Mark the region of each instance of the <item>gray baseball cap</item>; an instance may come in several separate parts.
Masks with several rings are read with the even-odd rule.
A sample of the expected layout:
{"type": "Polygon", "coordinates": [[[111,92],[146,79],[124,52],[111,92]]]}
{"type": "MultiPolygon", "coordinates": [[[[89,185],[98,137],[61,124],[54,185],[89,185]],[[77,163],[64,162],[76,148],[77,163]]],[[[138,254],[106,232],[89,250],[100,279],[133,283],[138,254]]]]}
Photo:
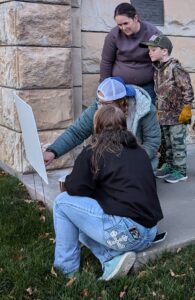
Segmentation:
{"type": "Polygon", "coordinates": [[[164,35],[153,35],[149,40],[149,41],[144,42],[140,43],[140,46],[145,47],[151,46],[155,47],[159,47],[163,49],[167,49],[170,54],[171,52],[173,47],[172,43],[168,37],[164,35]]]}

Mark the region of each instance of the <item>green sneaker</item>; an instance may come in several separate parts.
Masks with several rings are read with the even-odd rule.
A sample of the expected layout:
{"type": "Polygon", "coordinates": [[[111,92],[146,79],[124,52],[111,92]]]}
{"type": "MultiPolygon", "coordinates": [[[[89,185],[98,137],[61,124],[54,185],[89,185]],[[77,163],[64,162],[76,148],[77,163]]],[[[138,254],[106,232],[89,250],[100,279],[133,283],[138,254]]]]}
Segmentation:
{"type": "Polygon", "coordinates": [[[186,174],[182,174],[182,173],[176,170],[172,170],[171,174],[167,177],[164,180],[169,183],[178,183],[176,182],[187,180],[188,176],[187,178],[186,174]]]}
{"type": "Polygon", "coordinates": [[[166,163],[164,163],[161,168],[157,170],[155,176],[158,178],[164,178],[170,175],[172,169],[170,165],[166,163]]]}
{"type": "Polygon", "coordinates": [[[103,275],[98,279],[107,281],[114,278],[123,277],[127,274],[133,265],[136,259],[136,253],[134,252],[128,252],[124,254],[119,256],[114,257],[113,259],[109,261],[104,264],[104,271],[103,275]]]}

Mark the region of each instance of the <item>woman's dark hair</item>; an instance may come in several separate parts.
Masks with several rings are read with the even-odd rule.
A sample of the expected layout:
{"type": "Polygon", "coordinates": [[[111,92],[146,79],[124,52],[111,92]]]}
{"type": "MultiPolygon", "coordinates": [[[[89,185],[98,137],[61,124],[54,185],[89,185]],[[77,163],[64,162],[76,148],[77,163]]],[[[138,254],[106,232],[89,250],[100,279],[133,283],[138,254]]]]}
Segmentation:
{"type": "Polygon", "coordinates": [[[94,117],[94,134],[92,138],[91,147],[93,151],[91,163],[92,171],[95,175],[98,171],[98,163],[101,157],[103,157],[104,152],[109,152],[114,154],[119,155],[124,147],[133,148],[137,148],[137,143],[136,139],[132,133],[127,130],[126,117],[122,110],[120,108],[110,105],[105,105],[97,111],[94,117]]]}
{"type": "Polygon", "coordinates": [[[137,13],[136,10],[131,4],[127,3],[122,3],[118,5],[115,9],[114,14],[114,18],[119,15],[124,15],[128,17],[129,18],[135,19],[134,18],[137,13]]]}

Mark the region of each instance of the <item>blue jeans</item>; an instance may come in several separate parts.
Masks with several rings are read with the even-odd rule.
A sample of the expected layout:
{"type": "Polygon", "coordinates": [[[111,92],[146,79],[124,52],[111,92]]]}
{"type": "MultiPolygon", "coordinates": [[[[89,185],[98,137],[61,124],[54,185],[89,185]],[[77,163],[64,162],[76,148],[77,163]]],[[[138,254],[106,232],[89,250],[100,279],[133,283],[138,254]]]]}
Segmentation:
{"type": "Polygon", "coordinates": [[[141,87],[147,91],[150,96],[152,100],[152,104],[155,105],[156,97],[156,95],[154,89],[154,82],[150,82],[152,83],[145,84],[141,86],[141,87]]]}
{"type": "Polygon", "coordinates": [[[56,237],[56,241],[54,267],[58,268],[65,274],[78,270],[80,265],[80,242],[91,250],[101,263],[103,268],[105,262],[110,260],[114,257],[129,251],[140,251],[150,246],[157,232],[157,227],[147,228],[140,225],[129,218],[110,215],[106,215],[96,200],[87,197],[71,196],[66,192],[62,192],[56,199],[54,203],[53,213],[54,217],[54,225],[56,237]]]}

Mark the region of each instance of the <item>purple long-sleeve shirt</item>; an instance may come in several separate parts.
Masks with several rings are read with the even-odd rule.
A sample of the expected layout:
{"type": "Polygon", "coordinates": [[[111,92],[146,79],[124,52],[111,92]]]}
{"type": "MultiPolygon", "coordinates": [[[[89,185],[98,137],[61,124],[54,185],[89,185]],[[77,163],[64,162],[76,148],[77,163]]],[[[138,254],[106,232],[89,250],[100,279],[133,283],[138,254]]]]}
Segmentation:
{"type": "Polygon", "coordinates": [[[123,77],[126,83],[139,85],[143,85],[148,83],[152,81],[154,73],[153,67],[148,53],[148,49],[140,47],[140,43],[148,40],[152,35],[160,33],[156,27],[151,24],[147,22],[140,22],[140,31],[135,34],[128,36],[121,31],[118,26],[114,27],[107,36],[106,36],[102,53],[102,58],[100,66],[100,79],[101,81],[108,77],[113,76],[119,76],[123,77]]]}

